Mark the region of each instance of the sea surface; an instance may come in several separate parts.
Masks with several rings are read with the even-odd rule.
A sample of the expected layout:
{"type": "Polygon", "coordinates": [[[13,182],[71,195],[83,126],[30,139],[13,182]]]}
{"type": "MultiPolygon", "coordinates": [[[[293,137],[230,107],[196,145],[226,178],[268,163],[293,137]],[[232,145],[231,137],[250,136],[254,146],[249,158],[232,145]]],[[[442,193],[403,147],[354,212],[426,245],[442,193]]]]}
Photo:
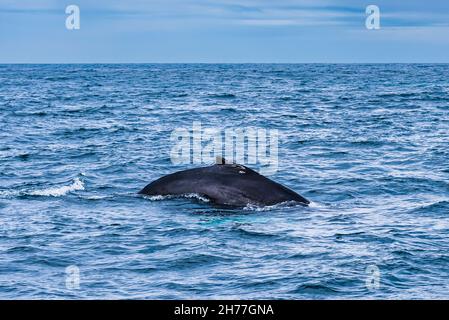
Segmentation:
{"type": "Polygon", "coordinates": [[[0,299],[215,299],[407,299],[449,299],[449,65],[416,64],[172,64],[56,65],[0,65],[0,299]],[[279,130],[279,169],[270,178],[287,186],[312,201],[310,206],[229,209],[219,208],[195,198],[151,199],[137,195],[138,191],[151,181],[171,172],[195,167],[199,164],[173,164],[170,156],[172,131],[178,128],[192,128],[193,121],[201,121],[203,126],[217,129],[254,127],[279,130]]]}

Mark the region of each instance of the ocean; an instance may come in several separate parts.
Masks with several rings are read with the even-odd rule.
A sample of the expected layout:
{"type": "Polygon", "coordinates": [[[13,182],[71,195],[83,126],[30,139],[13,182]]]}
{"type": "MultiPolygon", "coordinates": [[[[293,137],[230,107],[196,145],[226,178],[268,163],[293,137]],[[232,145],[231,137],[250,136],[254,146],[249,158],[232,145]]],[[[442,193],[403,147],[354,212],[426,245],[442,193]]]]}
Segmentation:
{"type": "MultiPolygon", "coordinates": [[[[449,64],[114,64],[28,65],[0,65],[0,298],[6,299],[306,299],[449,299],[449,64]],[[268,177],[296,191],[312,202],[310,206],[246,207],[242,209],[219,208],[195,198],[152,199],[136,193],[151,181],[171,172],[201,166],[197,163],[173,163],[171,156],[172,134],[177,128],[191,128],[194,122],[220,130],[252,127],[278,131],[278,169],[268,177]]],[[[249,166],[258,169],[261,163],[249,166]]]]}

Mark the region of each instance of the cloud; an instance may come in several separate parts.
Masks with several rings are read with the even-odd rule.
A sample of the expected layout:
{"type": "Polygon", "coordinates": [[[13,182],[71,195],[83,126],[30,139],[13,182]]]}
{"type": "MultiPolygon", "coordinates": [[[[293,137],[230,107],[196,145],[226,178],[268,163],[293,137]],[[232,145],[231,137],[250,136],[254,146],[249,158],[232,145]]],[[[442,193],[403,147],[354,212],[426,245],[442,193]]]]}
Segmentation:
{"type": "Polygon", "coordinates": [[[3,45],[0,51],[0,61],[143,61],[284,61],[387,61],[409,57],[409,61],[447,61],[449,14],[449,1],[393,0],[380,0],[365,2],[358,0],[142,0],[72,0],[65,2],[58,0],[0,0],[0,41],[3,45]],[[81,30],[71,33],[65,29],[65,6],[74,3],[81,8],[81,30]],[[370,31],[365,28],[366,6],[372,3],[379,5],[381,13],[381,30],[370,31]]]}
{"type": "MultiPolygon", "coordinates": [[[[147,20],[148,24],[154,26],[154,21],[160,23],[161,27],[169,25],[178,25],[188,21],[190,25],[208,23],[211,27],[224,24],[250,26],[329,26],[334,25],[339,26],[360,24],[365,16],[365,5],[357,0],[314,0],[279,0],[275,1],[261,0],[132,0],[125,1],[112,0],[74,0],[73,3],[79,5],[84,15],[94,16],[98,19],[114,17],[123,20],[138,19],[147,20]]],[[[382,26],[413,26],[449,25],[449,1],[433,1],[432,5],[416,0],[403,1],[377,0],[376,3],[381,9],[382,26]]],[[[0,4],[0,14],[60,14],[66,6],[57,0],[23,0],[19,2],[12,0],[3,0],[0,4]]]]}

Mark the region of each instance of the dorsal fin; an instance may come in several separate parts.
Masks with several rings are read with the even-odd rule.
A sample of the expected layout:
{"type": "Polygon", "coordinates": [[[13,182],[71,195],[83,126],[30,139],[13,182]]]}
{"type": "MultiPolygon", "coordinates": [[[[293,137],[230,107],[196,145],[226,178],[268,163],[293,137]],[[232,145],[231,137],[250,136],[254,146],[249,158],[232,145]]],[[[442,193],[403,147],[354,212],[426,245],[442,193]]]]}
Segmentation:
{"type": "Polygon", "coordinates": [[[226,162],[225,158],[224,158],[220,156],[216,156],[216,164],[221,165],[226,164],[226,162]]]}

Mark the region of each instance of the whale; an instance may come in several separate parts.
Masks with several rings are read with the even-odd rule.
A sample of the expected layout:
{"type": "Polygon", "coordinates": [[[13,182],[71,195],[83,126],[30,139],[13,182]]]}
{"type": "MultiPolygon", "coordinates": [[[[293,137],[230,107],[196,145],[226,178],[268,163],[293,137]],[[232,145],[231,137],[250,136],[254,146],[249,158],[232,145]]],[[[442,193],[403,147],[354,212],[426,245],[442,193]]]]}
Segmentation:
{"type": "Polygon", "coordinates": [[[246,166],[234,163],[227,163],[225,159],[218,157],[216,163],[210,166],[190,169],[185,170],[166,175],[150,183],[137,193],[147,196],[177,196],[196,195],[208,201],[212,204],[233,207],[238,207],[255,206],[260,207],[276,205],[280,203],[297,204],[306,206],[310,204],[310,201],[292,190],[262,175],[246,166]]]}

